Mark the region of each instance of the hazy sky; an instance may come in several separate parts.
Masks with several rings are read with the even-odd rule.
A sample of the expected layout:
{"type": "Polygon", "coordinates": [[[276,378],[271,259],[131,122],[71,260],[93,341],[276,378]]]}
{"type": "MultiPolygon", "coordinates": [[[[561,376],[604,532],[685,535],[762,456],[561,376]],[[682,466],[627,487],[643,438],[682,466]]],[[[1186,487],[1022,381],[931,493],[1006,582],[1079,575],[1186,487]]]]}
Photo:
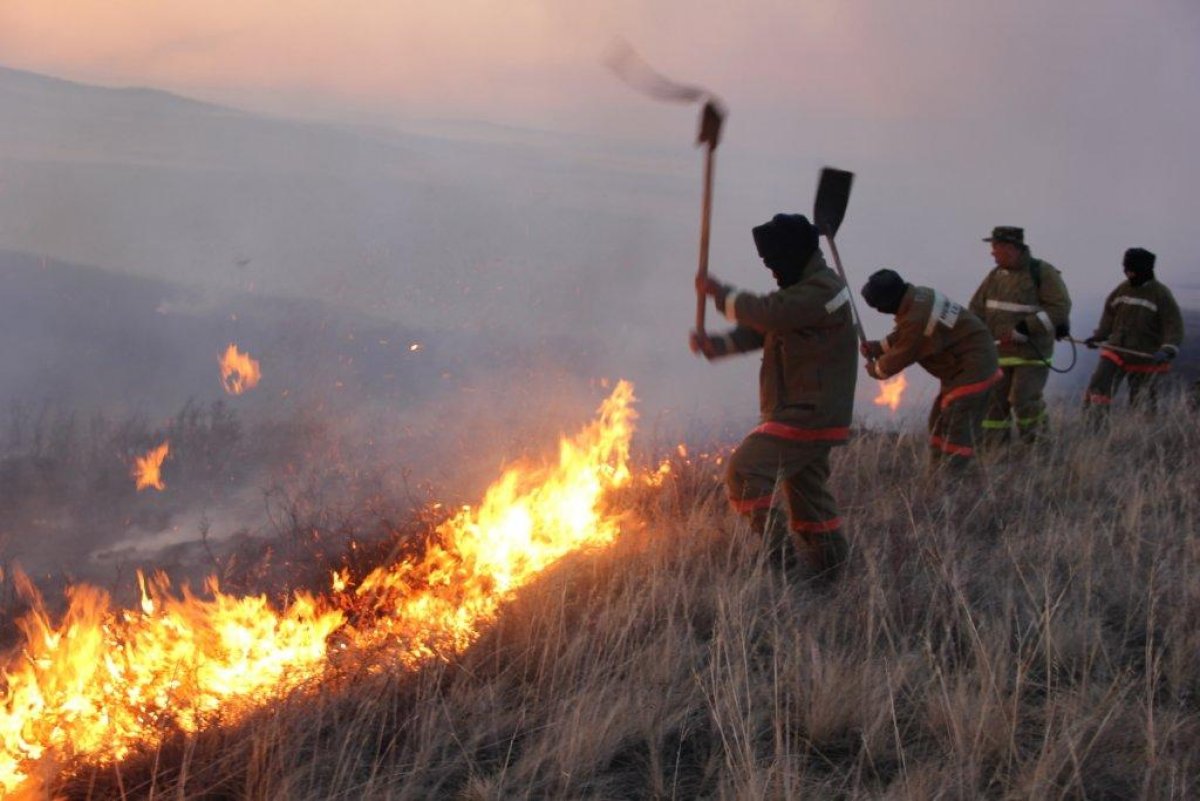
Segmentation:
{"type": "MultiPolygon", "coordinates": [[[[664,73],[714,89],[732,110],[719,154],[712,271],[745,286],[770,287],[750,247],[749,228],[779,210],[806,210],[820,165],[833,162],[859,173],[842,245],[856,285],[872,270],[888,265],[965,301],[991,262],[981,238],[996,224],[1025,225],[1036,253],[1061,267],[1077,300],[1076,330],[1086,332],[1098,314],[1094,301],[1119,280],[1120,253],[1138,244],[1159,252],[1161,277],[1176,284],[1196,279],[1200,258],[1194,220],[1200,188],[1200,3],[1195,0],[755,0],[743,3],[667,0],[410,2],[406,0],[0,0],[0,64],[86,82],[157,87],[246,108],[333,120],[412,124],[421,119],[474,120],[581,135],[570,158],[579,161],[599,142],[611,158],[621,146],[649,146],[662,155],[662,185],[644,184],[666,197],[598,186],[594,170],[572,186],[569,171],[512,166],[504,181],[524,180],[531,221],[522,241],[490,228],[484,246],[499,269],[566,293],[576,277],[551,275],[554,248],[611,272],[611,293],[601,304],[623,338],[677,356],[690,318],[689,273],[694,268],[699,156],[691,144],[696,111],[653,103],[632,93],[600,65],[615,38],[625,38],[664,73]],[[579,229],[536,227],[568,199],[579,207],[579,229]],[[601,208],[612,226],[588,240],[587,215],[601,208]],[[631,220],[628,211],[644,199],[647,212],[631,220]]],[[[456,221],[426,233],[431,250],[479,250],[456,221]]],[[[565,317],[559,296],[547,294],[544,305],[521,308],[499,295],[537,328],[544,308],[565,317]]],[[[689,380],[729,382],[732,374],[697,368],[689,380]]],[[[882,335],[890,322],[867,311],[867,332],[882,335]]],[[[377,287],[358,271],[369,295],[392,297],[395,288],[377,287]]],[[[483,198],[495,187],[481,181],[474,191],[483,198]]]]}

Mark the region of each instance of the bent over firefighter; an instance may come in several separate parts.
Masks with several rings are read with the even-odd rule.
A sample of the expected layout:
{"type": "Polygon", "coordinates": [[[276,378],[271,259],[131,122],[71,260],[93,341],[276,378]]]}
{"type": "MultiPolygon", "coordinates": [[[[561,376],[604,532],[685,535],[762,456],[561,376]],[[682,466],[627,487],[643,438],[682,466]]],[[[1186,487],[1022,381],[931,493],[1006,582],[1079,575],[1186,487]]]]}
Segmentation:
{"type": "Polygon", "coordinates": [[[872,377],[883,380],[897,374],[915,362],[940,381],[940,388],[929,415],[930,451],[932,464],[959,469],[970,463],[980,439],[989,390],[1004,378],[998,364],[997,350],[988,328],[975,314],[947,298],[935,289],[909,284],[894,270],[884,269],[873,274],[860,292],[868,305],[880,312],[894,315],[895,328],[884,340],[866,342],[861,349],[868,362],[867,368],[872,377]]]}

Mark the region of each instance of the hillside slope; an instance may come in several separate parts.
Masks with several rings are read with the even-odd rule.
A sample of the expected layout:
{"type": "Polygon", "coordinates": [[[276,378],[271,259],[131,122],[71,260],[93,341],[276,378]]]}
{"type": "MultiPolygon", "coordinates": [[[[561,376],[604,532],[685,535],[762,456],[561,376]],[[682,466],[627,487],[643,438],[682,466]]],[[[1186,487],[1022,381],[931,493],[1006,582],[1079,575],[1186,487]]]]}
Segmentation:
{"type": "Polygon", "coordinates": [[[1191,798],[1200,786],[1200,628],[1200,599],[1194,591],[1200,562],[1197,413],[1179,406],[1153,423],[1126,417],[1100,435],[1083,428],[1072,409],[1056,409],[1054,446],[998,456],[977,477],[947,486],[912,468],[924,458],[922,438],[866,433],[837,454],[833,476],[855,549],[848,574],[831,594],[817,592],[765,562],[761,549],[723,502],[714,463],[678,464],[672,484],[625,501],[645,523],[609,549],[576,555],[519,596],[471,649],[408,674],[382,656],[375,669],[354,668],[233,730],[203,732],[120,769],[87,770],[58,789],[70,797],[470,799],[814,798],[1191,798]]]}

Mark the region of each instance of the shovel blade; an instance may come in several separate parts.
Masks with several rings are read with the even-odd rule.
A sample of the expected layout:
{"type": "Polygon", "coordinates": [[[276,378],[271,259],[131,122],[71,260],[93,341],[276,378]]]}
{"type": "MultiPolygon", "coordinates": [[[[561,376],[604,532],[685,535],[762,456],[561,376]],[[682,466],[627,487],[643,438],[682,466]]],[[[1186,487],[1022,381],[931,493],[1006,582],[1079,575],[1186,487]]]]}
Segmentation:
{"type": "Polygon", "coordinates": [[[719,142],[720,134],[725,112],[723,108],[714,99],[709,99],[702,109],[697,140],[697,145],[706,144],[710,150],[715,149],[719,142]]]}
{"type": "Polygon", "coordinates": [[[833,237],[837,232],[845,216],[854,177],[854,173],[826,166],[821,173],[814,205],[814,223],[820,232],[827,237],[833,237]]]}

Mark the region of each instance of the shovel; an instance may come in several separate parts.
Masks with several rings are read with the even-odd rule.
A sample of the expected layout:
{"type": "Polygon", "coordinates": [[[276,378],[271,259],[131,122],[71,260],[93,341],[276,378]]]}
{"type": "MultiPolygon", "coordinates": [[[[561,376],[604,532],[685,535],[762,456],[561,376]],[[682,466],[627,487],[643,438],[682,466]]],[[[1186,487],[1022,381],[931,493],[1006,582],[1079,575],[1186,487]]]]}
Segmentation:
{"type": "Polygon", "coordinates": [[[854,299],[854,293],[850,288],[835,241],[835,236],[844,218],[854,177],[854,173],[826,166],[821,173],[814,205],[813,221],[821,235],[826,236],[837,271],[848,290],[853,321],[860,342],[864,347],[867,341],[854,299]]]}

